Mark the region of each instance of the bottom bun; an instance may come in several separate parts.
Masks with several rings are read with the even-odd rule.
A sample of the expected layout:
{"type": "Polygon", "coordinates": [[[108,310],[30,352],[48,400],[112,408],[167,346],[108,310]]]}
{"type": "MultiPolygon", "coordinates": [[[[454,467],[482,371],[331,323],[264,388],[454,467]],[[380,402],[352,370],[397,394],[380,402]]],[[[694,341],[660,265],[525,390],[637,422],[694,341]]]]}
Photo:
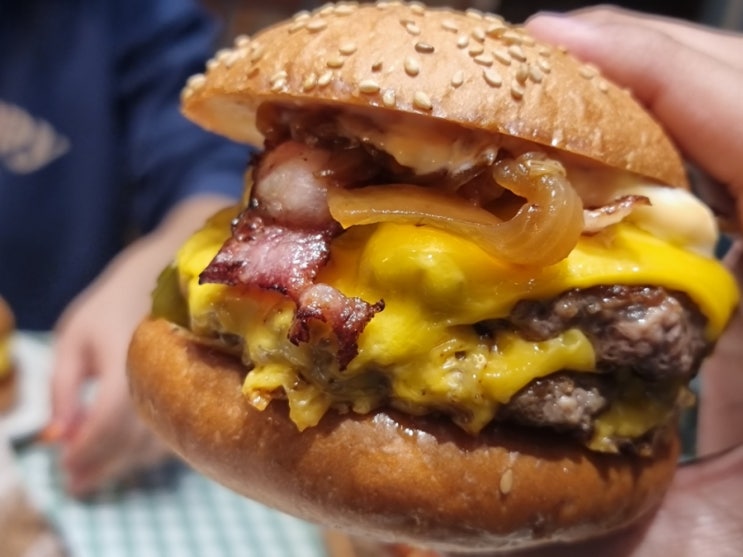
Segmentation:
{"type": "Polygon", "coordinates": [[[593,453],[573,443],[510,428],[491,428],[473,438],[449,422],[403,415],[392,411],[376,411],[366,415],[327,413],[317,426],[299,432],[288,416],[287,404],[274,400],[263,412],[251,407],[240,391],[246,371],[239,361],[203,343],[186,330],[163,320],[147,320],[138,327],[129,350],[129,379],[134,399],[145,420],[194,468],[236,492],[287,513],[331,528],[384,541],[403,542],[451,551],[478,551],[524,547],[548,542],[586,539],[624,526],[657,507],[673,476],[678,454],[678,441],[673,435],[653,459],[593,453]]]}

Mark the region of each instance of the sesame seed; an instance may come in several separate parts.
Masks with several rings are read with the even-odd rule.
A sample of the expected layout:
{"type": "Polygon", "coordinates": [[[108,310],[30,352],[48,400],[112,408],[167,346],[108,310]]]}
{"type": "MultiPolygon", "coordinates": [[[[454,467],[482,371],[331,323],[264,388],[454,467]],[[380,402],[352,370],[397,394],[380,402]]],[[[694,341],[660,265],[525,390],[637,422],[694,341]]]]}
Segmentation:
{"type": "Polygon", "coordinates": [[[513,487],[513,471],[509,467],[502,475],[499,482],[499,489],[503,495],[508,495],[511,491],[513,487]]]}
{"type": "Polygon", "coordinates": [[[527,64],[521,63],[518,67],[515,74],[515,77],[518,83],[523,84],[525,83],[529,75],[529,70],[527,64]]]}
{"type": "Polygon", "coordinates": [[[598,75],[598,71],[596,67],[589,64],[584,64],[579,68],[579,73],[583,78],[590,79],[598,75]]]}
{"type": "Polygon", "coordinates": [[[409,76],[413,77],[419,74],[420,70],[420,65],[418,61],[414,58],[410,57],[406,57],[404,63],[404,67],[405,71],[409,76]]]}
{"type": "Polygon", "coordinates": [[[599,89],[602,93],[607,93],[609,89],[608,83],[603,79],[599,79],[597,84],[599,89]]]}
{"type": "Polygon", "coordinates": [[[410,34],[415,36],[420,35],[421,31],[420,27],[415,23],[413,22],[409,22],[405,24],[406,31],[407,30],[410,34]]]}
{"type": "Polygon", "coordinates": [[[531,47],[535,46],[536,43],[533,37],[532,37],[523,30],[522,29],[520,33],[521,39],[521,44],[525,46],[531,47]]]}
{"type": "Polygon", "coordinates": [[[249,58],[252,63],[258,62],[263,56],[264,52],[264,48],[260,44],[254,43],[251,46],[252,51],[249,58]]]}
{"type": "Polygon", "coordinates": [[[317,9],[317,13],[320,15],[329,15],[333,13],[335,8],[334,4],[330,3],[327,3],[317,9]]]}
{"type": "Polygon", "coordinates": [[[551,48],[545,45],[541,45],[538,49],[538,54],[541,56],[545,57],[549,57],[552,53],[552,52],[551,48]]]}
{"type": "Polygon", "coordinates": [[[523,86],[517,82],[511,82],[511,93],[512,97],[516,100],[521,100],[525,92],[523,86]]]}
{"type": "Polygon", "coordinates": [[[457,32],[459,29],[458,25],[453,21],[450,19],[444,19],[441,24],[442,28],[445,30],[453,32],[457,32]]]}
{"type": "Polygon", "coordinates": [[[480,65],[489,66],[493,64],[494,60],[493,56],[487,53],[485,53],[474,57],[474,61],[480,65]]]}
{"type": "Polygon", "coordinates": [[[426,93],[421,91],[417,91],[414,95],[413,100],[413,106],[421,110],[428,111],[432,110],[433,106],[430,97],[426,93]]]}
{"type": "Polygon", "coordinates": [[[409,7],[412,12],[417,15],[424,15],[425,13],[425,8],[422,4],[413,2],[411,3],[410,3],[409,7]]]}
{"type": "Polygon", "coordinates": [[[357,49],[356,43],[352,42],[347,42],[340,45],[339,50],[340,53],[347,56],[353,54],[357,49]]]}
{"type": "Polygon", "coordinates": [[[564,140],[564,132],[560,129],[558,129],[554,131],[552,139],[550,143],[551,146],[556,147],[557,147],[563,144],[564,140]]]}
{"type": "Polygon", "coordinates": [[[224,61],[227,56],[229,56],[230,50],[226,49],[222,49],[218,50],[214,56],[215,59],[220,63],[224,61]]]}
{"type": "Polygon", "coordinates": [[[556,47],[559,53],[560,52],[562,54],[567,54],[568,50],[566,46],[562,45],[559,45],[556,47]]]}
{"type": "Polygon", "coordinates": [[[464,79],[464,73],[460,70],[455,72],[451,79],[451,85],[456,88],[460,87],[463,83],[464,79]]]}
{"type": "Polygon", "coordinates": [[[374,72],[380,72],[383,66],[383,62],[381,61],[377,61],[372,64],[371,69],[374,72]]]}
{"type": "Polygon", "coordinates": [[[478,20],[482,20],[484,16],[483,17],[483,13],[479,10],[472,8],[468,8],[465,13],[469,17],[478,20]]]}
{"type": "Polygon", "coordinates": [[[286,78],[282,78],[272,82],[271,89],[272,92],[277,92],[281,90],[285,87],[287,83],[286,78]]]}
{"type": "Polygon", "coordinates": [[[469,44],[469,37],[466,35],[460,35],[457,39],[457,43],[456,43],[458,48],[466,48],[469,44]]]}
{"type": "Polygon", "coordinates": [[[305,26],[307,30],[313,33],[321,31],[327,27],[327,21],[321,18],[317,18],[307,22],[305,26]]]}
{"type": "Polygon", "coordinates": [[[474,39],[481,43],[485,41],[486,36],[485,31],[483,28],[479,27],[475,27],[472,31],[472,35],[474,39]]]}
{"type": "Polygon", "coordinates": [[[483,53],[484,51],[484,46],[480,44],[474,44],[470,47],[469,52],[470,56],[474,57],[479,55],[483,53]]]}
{"type": "Polygon", "coordinates": [[[219,63],[216,59],[212,58],[213,59],[209,59],[206,63],[206,69],[209,71],[213,71],[218,65],[219,67],[219,63]]]}
{"type": "Polygon", "coordinates": [[[496,71],[492,69],[487,69],[483,71],[483,76],[486,82],[489,85],[493,87],[500,87],[503,82],[501,75],[496,71]]]}
{"type": "Polygon", "coordinates": [[[496,60],[503,64],[507,66],[511,64],[511,58],[508,51],[505,47],[496,47],[493,51],[493,55],[496,60]]]}
{"type": "Polygon", "coordinates": [[[423,41],[418,41],[415,45],[415,50],[418,52],[427,54],[429,53],[433,53],[435,49],[433,46],[428,43],[422,42],[423,41]]]}
{"type": "Polygon", "coordinates": [[[512,44],[514,45],[509,46],[508,50],[509,54],[512,58],[521,62],[526,61],[526,57],[524,52],[522,48],[518,45],[512,44]]]}
{"type": "Polygon", "coordinates": [[[247,74],[247,77],[252,77],[256,75],[259,71],[259,66],[255,65],[253,65],[249,70],[247,74]]]}
{"type": "Polygon", "coordinates": [[[294,21],[300,21],[309,19],[311,15],[309,11],[305,10],[301,10],[294,15],[292,19],[294,21]]]}
{"type": "Polygon", "coordinates": [[[285,80],[288,76],[287,72],[285,70],[281,70],[277,72],[268,80],[272,83],[277,82],[275,81],[285,80]]]}
{"type": "Polygon", "coordinates": [[[228,54],[224,56],[223,61],[224,65],[229,69],[234,63],[238,61],[241,56],[241,51],[231,50],[228,54]]]}
{"type": "Polygon", "coordinates": [[[244,34],[240,34],[235,38],[234,43],[236,47],[241,48],[246,48],[248,45],[250,41],[250,37],[248,35],[244,34]]]}
{"type": "Polygon", "coordinates": [[[294,33],[306,27],[306,21],[304,20],[299,20],[294,22],[290,25],[288,29],[289,33],[294,33]]]}
{"type": "Polygon", "coordinates": [[[303,91],[309,91],[313,89],[317,84],[317,77],[314,73],[310,73],[303,82],[302,87],[303,91]]]}
{"type": "Polygon", "coordinates": [[[541,83],[544,77],[543,73],[537,65],[530,65],[529,68],[529,78],[535,83],[541,83]]]}
{"type": "Polygon", "coordinates": [[[345,59],[339,56],[335,56],[326,60],[326,63],[327,67],[335,69],[340,68],[343,66],[345,59]]]}
{"type": "Polygon", "coordinates": [[[331,81],[333,76],[332,70],[328,70],[325,72],[318,78],[317,83],[319,87],[324,87],[328,85],[331,81]]]}
{"type": "Polygon", "coordinates": [[[545,58],[539,57],[541,58],[537,58],[536,63],[540,70],[545,73],[550,73],[551,71],[551,65],[549,61],[545,58]]]}
{"type": "Polygon", "coordinates": [[[484,20],[489,23],[492,24],[498,24],[505,25],[503,17],[497,14],[493,13],[486,13],[484,16],[484,20]]]}
{"type": "Polygon", "coordinates": [[[362,80],[359,84],[359,92],[366,94],[372,94],[380,92],[380,85],[376,81],[369,79],[365,79],[367,80],[362,80]]]}
{"type": "Polygon", "coordinates": [[[206,78],[204,74],[198,73],[189,77],[186,84],[187,88],[194,89],[192,90],[198,89],[204,86],[206,82],[206,78]]]}
{"type": "Polygon", "coordinates": [[[382,96],[382,101],[385,106],[391,107],[395,105],[396,99],[396,95],[394,90],[390,89],[385,90],[382,96]]]}
{"type": "Polygon", "coordinates": [[[504,24],[500,22],[495,22],[497,23],[492,23],[487,27],[485,31],[486,35],[492,38],[500,38],[506,32],[507,28],[504,24]]]}
{"type": "Polygon", "coordinates": [[[334,13],[340,16],[344,16],[352,14],[356,9],[358,5],[352,4],[341,4],[337,5],[334,13]]]}
{"type": "Polygon", "coordinates": [[[522,36],[516,30],[512,29],[508,29],[501,35],[501,39],[508,44],[522,44],[522,36]]]}

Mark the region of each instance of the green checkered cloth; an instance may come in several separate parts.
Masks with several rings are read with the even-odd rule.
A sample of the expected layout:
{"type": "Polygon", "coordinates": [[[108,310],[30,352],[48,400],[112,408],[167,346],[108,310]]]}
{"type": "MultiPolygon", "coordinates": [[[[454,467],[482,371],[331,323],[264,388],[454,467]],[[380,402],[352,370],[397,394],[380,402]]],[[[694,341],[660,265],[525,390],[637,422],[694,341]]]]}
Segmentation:
{"type": "Polygon", "coordinates": [[[128,484],[111,489],[83,502],[65,496],[53,449],[35,446],[23,450],[17,457],[31,498],[57,528],[68,547],[71,557],[322,557],[326,554],[320,530],[316,527],[243,498],[191,470],[179,462],[172,462],[139,476],[128,484]]]}

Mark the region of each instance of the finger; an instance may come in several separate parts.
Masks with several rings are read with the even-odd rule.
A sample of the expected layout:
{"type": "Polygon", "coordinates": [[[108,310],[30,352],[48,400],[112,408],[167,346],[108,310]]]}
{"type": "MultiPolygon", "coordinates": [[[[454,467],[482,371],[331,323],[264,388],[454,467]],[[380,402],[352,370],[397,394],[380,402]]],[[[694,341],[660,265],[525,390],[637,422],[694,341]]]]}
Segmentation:
{"type": "Polygon", "coordinates": [[[594,25],[600,25],[614,22],[642,26],[659,31],[669,36],[686,46],[708,55],[739,69],[743,69],[743,57],[739,54],[743,46],[743,38],[740,34],[716,29],[706,26],[690,22],[682,22],[676,19],[632,11],[614,6],[600,6],[582,9],[570,12],[569,16],[594,25]]]}
{"type": "Polygon", "coordinates": [[[121,481],[132,474],[155,465],[163,461],[170,455],[170,451],[164,445],[136,416],[132,416],[132,421],[127,423],[126,430],[115,436],[117,442],[112,446],[101,447],[86,460],[76,463],[76,467],[69,470],[67,480],[67,491],[76,496],[83,496],[88,495],[111,483],[121,481]]]}
{"type": "Polygon", "coordinates": [[[52,411],[51,423],[54,427],[59,429],[63,438],[72,434],[83,412],[81,393],[84,382],[91,374],[91,359],[82,336],[78,334],[75,330],[62,327],[57,331],[54,345],[50,389],[52,411]]]}
{"type": "MultiPolygon", "coordinates": [[[[743,444],[743,402],[743,372],[740,366],[743,359],[743,307],[739,307],[725,334],[718,342],[714,352],[704,364],[700,377],[701,387],[698,420],[698,453],[702,455],[713,454],[733,446],[743,444]]],[[[726,262],[736,276],[739,284],[743,284],[743,244],[739,240],[731,249],[726,258],[726,262]]]]}
{"type": "Polygon", "coordinates": [[[721,61],[681,43],[669,35],[649,27],[619,22],[596,24],[569,17],[549,16],[537,16],[527,24],[533,34],[545,41],[564,45],[581,59],[596,64],[610,79],[633,90],[638,99],[654,113],[687,156],[722,183],[732,187],[734,192],[743,194],[743,164],[740,154],[743,150],[743,117],[740,111],[740,91],[743,81],[740,72],[721,61]]]}
{"type": "Polygon", "coordinates": [[[124,369],[122,347],[116,341],[104,336],[98,340],[97,357],[91,357],[89,363],[98,378],[94,395],[87,407],[86,411],[77,428],[68,439],[64,448],[62,464],[71,478],[80,475],[83,471],[101,467],[101,463],[111,458],[120,452],[121,444],[126,442],[124,435],[129,425],[126,421],[127,416],[128,394],[124,369]]]}

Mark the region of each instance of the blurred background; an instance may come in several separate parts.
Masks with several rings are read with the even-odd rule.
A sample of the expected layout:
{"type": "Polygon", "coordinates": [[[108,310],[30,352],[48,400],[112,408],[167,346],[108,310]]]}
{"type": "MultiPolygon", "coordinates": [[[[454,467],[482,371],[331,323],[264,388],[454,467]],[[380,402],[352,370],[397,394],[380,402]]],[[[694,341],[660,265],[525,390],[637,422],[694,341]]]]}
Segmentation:
{"type": "MultiPolygon", "coordinates": [[[[251,0],[203,0],[207,7],[226,23],[225,40],[229,40],[232,36],[242,33],[250,33],[303,9],[311,9],[325,3],[321,1],[305,0],[275,0],[271,2],[258,2],[251,0]]],[[[728,29],[743,29],[743,0],[625,0],[612,3],[628,8],[646,12],[666,15],[709,24],[728,29]]],[[[607,2],[589,2],[578,0],[469,0],[431,0],[425,3],[432,5],[447,5],[462,9],[471,7],[500,14],[513,23],[521,22],[537,11],[566,11],[594,5],[603,4],[607,2]]]]}

